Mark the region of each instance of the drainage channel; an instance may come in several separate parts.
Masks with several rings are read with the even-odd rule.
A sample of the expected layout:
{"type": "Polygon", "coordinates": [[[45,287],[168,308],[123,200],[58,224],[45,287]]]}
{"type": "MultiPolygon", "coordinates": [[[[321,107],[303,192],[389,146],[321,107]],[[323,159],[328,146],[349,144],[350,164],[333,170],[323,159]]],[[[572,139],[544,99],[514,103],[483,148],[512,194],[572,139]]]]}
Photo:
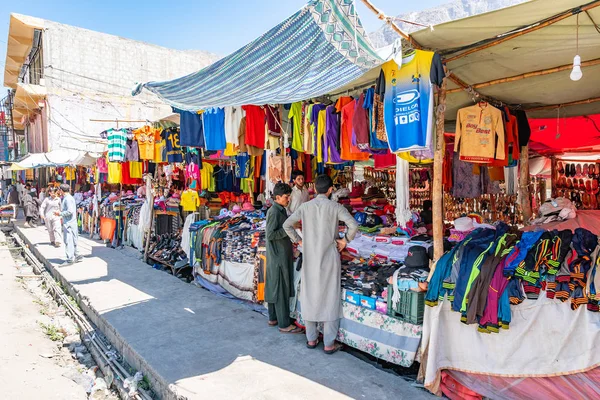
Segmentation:
{"type": "Polygon", "coordinates": [[[143,376],[141,372],[130,373],[132,369],[112,346],[105,336],[98,330],[82,311],[55,280],[46,268],[35,256],[28,247],[13,230],[7,233],[12,242],[9,248],[14,252],[20,250],[22,256],[31,267],[33,272],[20,275],[20,279],[42,279],[49,293],[59,305],[63,307],[78,327],[84,343],[102,372],[105,376],[109,386],[114,385],[122,399],[152,400],[157,397],[152,391],[142,388],[143,376]]]}

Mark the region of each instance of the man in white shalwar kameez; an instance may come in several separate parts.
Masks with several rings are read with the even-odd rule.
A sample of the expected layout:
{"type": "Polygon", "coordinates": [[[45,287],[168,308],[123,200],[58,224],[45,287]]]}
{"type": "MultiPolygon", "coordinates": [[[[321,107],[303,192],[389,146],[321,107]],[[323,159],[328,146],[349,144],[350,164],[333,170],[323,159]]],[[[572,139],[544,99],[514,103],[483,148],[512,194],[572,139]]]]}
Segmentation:
{"type": "Polygon", "coordinates": [[[341,262],[340,253],[346,246],[349,241],[353,240],[358,230],[358,224],[349,212],[341,205],[329,199],[333,189],[333,183],[330,177],[323,175],[316,178],[315,186],[318,196],[314,199],[301,205],[284,223],[283,227],[292,241],[301,245],[303,250],[303,263],[301,274],[300,294],[301,314],[306,326],[307,344],[308,348],[315,348],[318,344],[318,335],[317,326],[318,322],[323,322],[324,328],[324,348],[326,353],[331,354],[339,350],[342,346],[335,343],[341,315],[341,262]],[[345,238],[340,239],[339,232],[339,221],[344,222],[348,228],[345,238]],[[293,227],[299,222],[302,222],[302,239],[293,227]]]}

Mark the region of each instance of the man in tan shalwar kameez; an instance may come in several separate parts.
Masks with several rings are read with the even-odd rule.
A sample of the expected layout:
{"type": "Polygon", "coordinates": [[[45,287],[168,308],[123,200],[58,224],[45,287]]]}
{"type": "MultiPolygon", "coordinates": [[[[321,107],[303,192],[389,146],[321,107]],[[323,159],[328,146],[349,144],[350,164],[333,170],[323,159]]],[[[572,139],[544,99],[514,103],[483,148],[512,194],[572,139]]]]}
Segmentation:
{"type": "Polygon", "coordinates": [[[323,322],[324,328],[324,344],[326,353],[331,354],[340,349],[341,345],[335,343],[341,315],[341,262],[340,253],[346,246],[349,241],[353,240],[358,230],[358,224],[349,212],[341,205],[328,199],[333,189],[333,184],[330,177],[323,175],[316,178],[315,186],[318,196],[314,199],[301,205],[284,223],[283,227],[292,241],[301,245],[303,249],[303,264],[301,272],[300,300],[301,308],[301,314],[306,326],[307,344],[308,348],[315,348],[318,344],[317,322],[323,322]],[[344,222],[349,229],[344,238],[340,239],[339,234],[339,221],[344,222]],[[302,221],[302,235],[304,240],[299,236],[293,226],[302,221]]]}

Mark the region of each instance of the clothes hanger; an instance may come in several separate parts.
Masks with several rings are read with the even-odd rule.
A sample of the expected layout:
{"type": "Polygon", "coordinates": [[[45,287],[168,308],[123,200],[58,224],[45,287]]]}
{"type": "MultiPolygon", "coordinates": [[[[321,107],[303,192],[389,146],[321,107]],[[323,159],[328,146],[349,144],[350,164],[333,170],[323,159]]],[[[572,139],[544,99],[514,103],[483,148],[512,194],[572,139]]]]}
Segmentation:
{"type": "Polygon", "coordinates": [[[392,58],[396,63],[397,65],[401,66],[402,64],[403,55],[402,46],[402,41],[400,38],[396,39],[393,45],[392,54],[392,58]]]}

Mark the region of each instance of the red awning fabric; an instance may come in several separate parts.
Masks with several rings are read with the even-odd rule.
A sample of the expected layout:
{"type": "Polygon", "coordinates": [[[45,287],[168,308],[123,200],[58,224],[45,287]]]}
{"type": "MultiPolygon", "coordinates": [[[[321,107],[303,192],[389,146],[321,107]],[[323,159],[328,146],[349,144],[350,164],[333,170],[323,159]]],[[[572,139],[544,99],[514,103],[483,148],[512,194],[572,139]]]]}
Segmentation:
{"type": "Polygon", "coordinates": [[[600,113],[595,115],[564,118],[544,119],[530,119],[531,134],[529,148],[538,153],[547,155],[556,154],[567,152],[600,152],[600,113]]]}

